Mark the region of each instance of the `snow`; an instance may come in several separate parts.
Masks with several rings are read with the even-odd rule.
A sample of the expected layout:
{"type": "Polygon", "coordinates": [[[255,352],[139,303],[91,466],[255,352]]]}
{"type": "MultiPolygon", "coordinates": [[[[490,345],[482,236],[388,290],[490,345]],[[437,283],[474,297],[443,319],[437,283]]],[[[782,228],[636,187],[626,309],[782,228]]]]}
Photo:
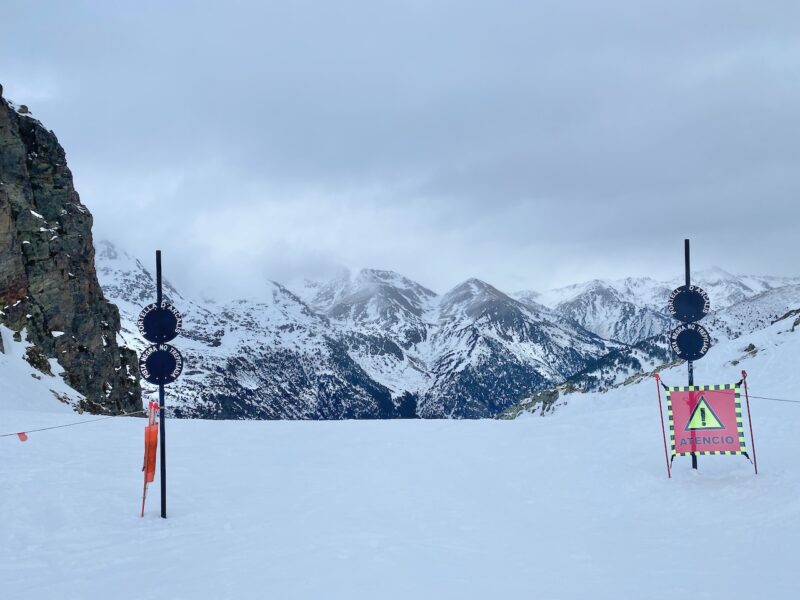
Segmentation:
{"type": "MultiPolygon", "coordinates": [[[[143,419],[121,418],[31,434],[25,444],[12,437],[1,438],[0,553],[3,597],[47,598],[200,599],[271,597],[284,599],[533,598],[746,598],[793,599],[800,596],[794,548],[800,532],[800,473],[795,462],[800,450],[800,404],[752,400],[760,474],[742,457],[700,457],[700,470],[693,473],[686,458],[675,459],[673,480],[666,479],[654,379],[601,394],[572,394],[552,417],[496,421],[346,421],[332,422],[168,421],[169,485],[168,520],[158,518],[158,480],[152,485],[145,519],[139,518],[143,419]]],[[[696,367],[697,384],[734,382],[746,368],[754,395],[798,399],[800,331],[793,331],[791,318],[737,339],[720,341],[696,367]],[[751,342],[757,349],[754,356],[743,351],[751,342]]],[[[32,379],[5,329],[2,340],[14,354],[0,355],[0,374],[13,392],[0,395],[0,434],[84,419],[53,400],[46,381],[32,379]]],[[[678,385],[685,380],[685,366],[663,372],[665,382],[678,385]]]]}
{"type": "MultiPolygon", "coordinates": [[[[675,288],[686,283],[683,278],[676,278],[669,281],[657,281],[647,277],[629,278],[617,280],[595,280],[546,291],[542,293],[523,291],[514,294],[514,298],[534,298],[537,302],[550,308],[556,308],[560,305],[574,300],[587,292],[606,289],[615,292],[622,301],[659,311],[664,311],[669,293],[675,288]]],[[[712,299],[712,310],[721,309],[774,288],[800,284],[800,278],[744,275],[734,275],[718,267],[705,270],[700,270],[692,273],[692,281],[703,288],[712,299]]]]}
{"type": "MultiPolygon", "coordinates": [[[[38,427],[41,422],[49,423],[51,417],[62,418],[66,415],[68,419],[76,416],[70,406],[83,398],[79,393],[66,385],[60,376],[47,376],[32,368],[23,358],[27,349],[30,345],[27,341],[15,342],[13,336],[13,331],[0,324],[0,334],[5,353],[0,352],[0,381],[2,381],[2,394],[0,394],[0,434],[10,431],[17,431],[25,427],[34,428],[30,423],[38,427]],[[55,399],[56,395],[69,399],[69,404],[62,404],[55,399]]],[[[57,375],[63,374],[63,370],[54,359],[50,359],[51,371],[57,375]]],[[[21,340],[27,340],[27,330],[23,329],[20,334],[21,340]]],[[[0,438],[0,443],[5,442],[6,438],[0,438]]],[[[8,481],[3,476],[0,481],[8,481]]],[[[4,454],[0,461],[5,461],[4,454]]]]}
{"type": "MultiPolygon", "coordinates": [[[[514,297],[529,305],[544,305],[601,337],[631,344],[662,334],[671,329],[673,323],[666,313],[667,298],[673,289],[685,283],[685,279],[677,278],[663,283],[646,277],[630,278],[613,281],[594,280],[538,294],[534,292],[517,292],[514,297]]],[[[741,335],[743,324],[740,318],[746,312],[760,312],[762,319],[758,326],[763,326],[769,305],[795,301],[800,297],[800,279],[784,277],[733,275],[718,267],[692,273],[692,280],[706,290],[712,300],[712,309],[717,314],[727,314],[720,323],[726,335],[741,335]]]]}
{"type": "MultiPolygon", "coordinates": [[[[440,296],[395,272],[364,268],[356,274],[344,273],[329,283],[308,282],[295,293],[274,282],[266,285],[261,298],[229,301],[219,305],[186,298],[175,300],[177,293],[172,287],[166,293],[184,314],[185,332],[175,342],[193,368],[177,383],[179,400],[170,408],[188,413],[214,408],[209,390],[230,396],[232,390],[248,399],[250,405],[266,411],[272,406],[265,397],[283,397],[299,380],[282,379],[279,372],[261,369],[265,350],[292,353],[309,367],[301,379],[322,375],[326,365],[349,366],[332,354],[330,338],[341,345],[354,365],[362,369],[369,380],[384,386],[396,399],[408,393],[430,397],[419,404],[419,410],[439,410],[437,385],[448,385],[440,376],[474,368],[490,360],[489,342],[528,367],[533,366],[545,376],[560,379],[566,362],[573,371],[577,367],[570,362],[573,349],[593,358],[607,351],[607,346],[544,307],[515,306],[522,325],[519,331],[495,331],[492,323],[481,319],[477,304],[494,300],[515,305],[505,294],[476,279],[457,287],[464,293],[440,296]],[[535,329],[552,346],[524,344],[521,337],[535,329]],[[220,374],[220,365],[233,363],[236,371],[227,382],[220,374]]],[[[120,308],[123,342],[138,351],[147,345],[134,325],[142,306],[152,301],[154,290],[152,277],[137,260],[108,242],[99,242],[96,256],[98,276],[106,296],[120,308]]],[[[306,413],[317,410],[311,403],[326,393],[323,379],[320,387],[303,396],[306,413]]],[[[341,379],[343,370],[329,369],[332,378],[341,379]]],[[[301,416],[300,412],[288,413],[281,407],[280,417],[301,416]]],[[[344,400],[354,402],[348,394],[344,400]]]]}

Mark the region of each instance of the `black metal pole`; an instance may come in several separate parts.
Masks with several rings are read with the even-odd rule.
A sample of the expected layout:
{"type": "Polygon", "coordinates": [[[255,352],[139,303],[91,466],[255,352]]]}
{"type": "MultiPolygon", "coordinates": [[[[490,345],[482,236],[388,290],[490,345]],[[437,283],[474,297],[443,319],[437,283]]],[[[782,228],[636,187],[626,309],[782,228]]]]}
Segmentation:
{"type": "Polygon", "coordinates": [[[160,427],[160,434],[161,438],[160,445],[160,458],[161,504],[161,517],[166,519],[166,473],[165,458],[166,454],[165,449],[165,419],[164,402],[165,394],[163,385],[159,385],[160,427]]]}
{"type": "MultiPolygon", "coordinates": [[[[161,512],[161,517],[166,519],[166,468],[165,463],[166,459],[165,444],[165,397],[164,384],[159,385],[159,407],[160,435],[160,470],[161,512]]],[[[157,298],[157,305],[160,307],[162,303],[162,279],[161,250],[156,250],[156,276],[157,298]]]]}
{"type": "MultiPolygon", "coordinates": [[[[690,268],[690,239],[685,239],[684,249],[685,247],[685,284],[687,288],[691,285],[690,268]]],[[[694,386],[693,368],[693,361],[687,361],[688,373],[688,386],[694,386]]],[[[691,456],[693,469],[698,469],[697,457],[696,453],[692,452],[691,456]]]]}

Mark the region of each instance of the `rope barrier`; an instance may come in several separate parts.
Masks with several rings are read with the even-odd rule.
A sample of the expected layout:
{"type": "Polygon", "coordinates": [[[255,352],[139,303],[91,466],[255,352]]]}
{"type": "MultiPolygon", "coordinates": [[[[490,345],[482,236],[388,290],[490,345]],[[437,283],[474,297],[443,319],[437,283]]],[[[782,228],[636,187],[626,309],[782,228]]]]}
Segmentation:
{"type": "Polygon", "coordinates": [[[141,410],[128,413],[124,413],[117,415],[110,415],[98,418],[76,422],[53,426],[35,429],[29,429],[10,433],[0,434],[0,438],[16,436],[20,433],[31,433],[81,425],[114,418],[137,415],[146,413],[146,410],[141,410]]]}
{"type": "MultiPolygon", "coordinates": [[[[800,405],[800,400],[792,399],[788,399],[769,397],[765,397],[753,395],[749,395],[750,398],[760,399],[772,401],[776,401],[788,403],[799,403],[800,405]]],[[[659,377],[658,381],[663,389],[668,391],[671,388],[666,384],[659,377]]],[[[745,379],[741,379],[736,385],[741,385],[745,379]]]]}
{"type": "Polygon", "coordinates": [[[750,395],[750,398],[762,399],[766,400],[783,402],[792,403],[800,403],[800,400],[786,399],[768,397],[764,397],[752,395],[750,395]]]}
{"type": "MultiPolygon", "coordinates": [[[[16,432],[0,434],[0,438],[16,436],[20,433],[33,433],[69,427],[91,423],[114,418],[145,414],[148,410],[142,410],[116,415],[110,415],[94,419],[59,425],[41,428],[23,430],[16,432]]],[[[750,398],[789,403],[796,403],[800,404],[800,400],[779,398],[750,395],[750,398]]],[[[659,382],[662,386],[666,387],[663,382],[659,382]]]]}

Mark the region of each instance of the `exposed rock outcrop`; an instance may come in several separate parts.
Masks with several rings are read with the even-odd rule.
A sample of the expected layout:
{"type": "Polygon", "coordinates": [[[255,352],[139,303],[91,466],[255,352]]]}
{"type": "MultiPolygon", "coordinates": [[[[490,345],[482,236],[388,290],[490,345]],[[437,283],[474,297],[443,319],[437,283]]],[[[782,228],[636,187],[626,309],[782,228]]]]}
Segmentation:
{"type": "Polygon", "coordinates": [[[53,132],[46,129],[28,112],[21,111],[0,97],[0,311],[0,321],[36,347],[29,354],[43,368],[42,357],[56,359],[63,369],[66,382],[86,397],[86,408],[96,412],[120,413],[142,408],[135,352],[117,345],[117,335],[120,327],[119,310],[106,300],[97,280],[91,231],[92,217],[74,189],[72,175],[66,163],[65,153],[53,132]]]}

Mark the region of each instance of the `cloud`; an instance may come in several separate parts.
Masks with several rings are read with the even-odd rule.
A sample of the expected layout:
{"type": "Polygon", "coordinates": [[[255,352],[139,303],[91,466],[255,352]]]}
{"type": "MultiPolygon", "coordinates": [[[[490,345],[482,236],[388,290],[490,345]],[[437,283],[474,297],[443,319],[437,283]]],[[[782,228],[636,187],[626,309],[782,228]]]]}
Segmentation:
{"type": "Polygon", "coordinates": [[[302,2],[170,3],[143,2],[129,8],[101,2],[21,4],[8,18],[0,44],[0,69],[7,96],[28,105],[62,140],[84,201],[94,213],[97,232],[142,255],[165,248],[187,287],[257,293],[264,277],[286,281],[331,270],[338,264],[395,269],[440,292],[472,275],[506,289],[545,288],[587,278],[651,274],[668,277],[680,272],[683,237],[693,237],[697,266],[718,264],[732,271],[797,275],[793,244],[800,234],[799,121],[794,114],[800,102],[800,5],[786,1],[763,7],[722,2],[653,4],[630,1],[609,6],[590,2],[302,2]]]}

